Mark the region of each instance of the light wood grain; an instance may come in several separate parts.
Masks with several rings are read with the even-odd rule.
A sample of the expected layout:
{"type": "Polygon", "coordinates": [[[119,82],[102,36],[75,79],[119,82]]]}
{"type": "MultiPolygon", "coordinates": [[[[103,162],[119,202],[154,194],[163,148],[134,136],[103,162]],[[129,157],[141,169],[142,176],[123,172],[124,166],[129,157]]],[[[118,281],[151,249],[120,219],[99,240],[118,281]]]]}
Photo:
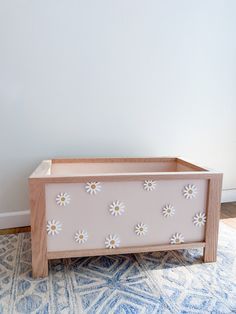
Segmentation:
{"type": "Polygon", "coordinates": [[[32,182],[45,183],[45,184],[52,183],[80,183],[97,181],[102,182],[108,182],[133,181],[156,180],[173,180],[184,179],[182,180],[190,179],[194,180],[195,179],[210,179],[216,174],[209,172],[200,172],[194,171],[196,172],[165,172],[159,173],[161,172],[153,173],[155,172],[149,173],[151,172],[143,173],[119,173],[113,174],[105,173],[107,174],[88,175],[84,174],[75,176],[55,176],[57,175],[47,177],[43,177],[31,178],[32,182]]]}
{"type": "Polygon", "coordinates": [[[47,256],[49,260],[50,259],[67,258],[87,256],[111,255],[119,254],[136,253],[152,252],[159,251],[164,251],[180,249],[196,248],[201,247],[205,247],[205,242],[195,242],[193,243],[186,243],[174,245],[162,245],[142,246],[128,247],[124,247],[113,249],[96,249],[80,250],[66,251],[48,252],[47,256]]]}
{"type": "Polygon", "coordinates": [[[47,239],[45,227],[46,227],[45,204],[45,189],[43,184],[33,184],[29,179],[30,202],[31,216],[31,230],[32,252],[32,267],[33,277],[36,278],[40,277],[44,277],[48,275],[48,271],[47,248],[47,239]]]}
{"type": "Polygon", "coordinates": [[[214,171],[207,171],[205,169],[180,158],[172,157],[148,157],[144,158],[85,158],[63,159],[55,159],[43,161],[35,171],[29,178],[41,180],[42,183],[44,178],[46,183],[57,182],[56,179],[61,178],[60,183],[63,177],[65,183],[70,180],[74,180],[74,183],[77,177],[79,182],[83,182],[82,179],[87,180],[96,180],[102,181],[101,178],[104,178],[104,180],[114,180],[118,179],[123,180],[132,180],[133,177],[136,180],[144,179],[144,177],[148,177],[151,179],[157,179],[161,179],[164,175],[168,180],[168,177],[174,175],[178,178],[181,178],[181,175],[189,175],[193,174],[197,175],[204,174],[205,177],[209,177],[209,174],[214,173],[214,171]],[[141,172],[130,172],[128,171],[120,173],[118,172],[94,173],[93,175],[84,173],[79,175],[62,175],[64,176],[53,174],[51,171],[53,164],[88,163],[110,163],[108,164],[117,163],[125,164],[130,163],[156,163],[169,163],[173,166],[174,164],[174,171],[163,171],[147,172],[149,171],[141,172]],[[181,167],[183,170],[181,173],[181,167]]]}
{"type": "Polygon", "coordinates": [[[111,172],[91,174],[92,173],[87,174],[85,173],[77,175],[59,175],[51,173],[51,165],[49,161],[44,161],[30,177],[33,180],[43,183],[78,183],[92,181],[98,181],[102,182],[113,181],[123,181],[150,180],[159,180],[163,179],[167,180],[176,179],[210,179],[212,175],[217,172],[211,171],[206,171],[205,169],[179,158],[171,157],[164,158],[149,157],[145,158],[89,158],[67,159],[54,159],[50,162],[53,164],[60,163],[124,163],[130,163],[147,162],[145,163],[155,162],[159,163],[168,162],[176,163],[176,171],[166,172],[159,171],[153,172],[128,172],[123,173],[115,172],[111,172]],[[45,175],[45,169],[49,170],[45,175]],[[182,168],[183,171],[178,171],[182,168]]]}
{"type": "Polygon", "coordinates": [[[202,171],[206,171],[208,170],[204,168],[194,164],[181,158],[176,158],[177,165],[177,169],[176,170],[179,171],[178,169],[185,168],[185,169],[189,169],[191,172],[191,170],[202,171]]]}
{"type": "Polygon", "coordinates": [[[206,246],[204,250],[204,262],[215,262],[217,257],[218,234],[219,227],[220,209],[221,192],[222,184],[222,174],[217,174],[213,178],[209,180],[208,195],[207,218],[205,233],[205,238],[206,246]]]}
{"type": "Polygon", "coordinates": [[[110,163],[115,162],[113,163],[121,162],[119,163],[132,162],[174,162],[176,161],[176,157],[133,157],[135,158],[129,157],[99,157],[95,158],[70,158],[52,159],[52,163],[110,163]]]}
{"type": "Polygon", "coordinates": [[[51,175],[51,170],[52,160],[43,160],[38,166],[35,170],[31,175],[30,178],[38,177],[42,177],[51,175]]]}

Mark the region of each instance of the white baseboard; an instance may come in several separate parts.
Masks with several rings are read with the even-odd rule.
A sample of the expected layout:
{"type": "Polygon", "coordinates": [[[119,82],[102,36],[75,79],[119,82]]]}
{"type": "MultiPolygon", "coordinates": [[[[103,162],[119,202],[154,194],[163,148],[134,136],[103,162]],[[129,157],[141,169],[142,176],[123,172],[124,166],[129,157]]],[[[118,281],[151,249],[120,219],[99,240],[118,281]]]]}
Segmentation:
{"type": "Polygon", "coordinates": [[[26,211],[20,211],[8,212],[0,213],[0,229],[13,228],[18,227],[29,226],[30,224],[30,211],[28,210],[24,210],[26,211]]]}
{"type": "Polygon", "coordinates": [[[236,187],[235,189],[231,189],[223,190],[222,193],[221,201],[222,203],[229,202],[236,202],[236,187]]]}
{"type": "MultiPolygon", "coordinates": [[[[31,225],[30,224],[30,213],[29,209],[24,211],[20,211],[8,212],[0,213],[0,229],[13,228],[27,226],[31,225]]],[[[222,196],[221,201],[222,203],[229,202],[236,202],[236,189],[228,189],[222,191],[222,196]]]]}

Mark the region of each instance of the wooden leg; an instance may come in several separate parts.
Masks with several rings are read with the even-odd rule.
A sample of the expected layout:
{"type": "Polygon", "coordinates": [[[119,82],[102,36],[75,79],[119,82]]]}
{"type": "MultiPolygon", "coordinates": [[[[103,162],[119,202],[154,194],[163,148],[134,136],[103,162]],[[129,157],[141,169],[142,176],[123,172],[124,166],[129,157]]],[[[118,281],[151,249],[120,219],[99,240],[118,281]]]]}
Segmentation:
{"type": "Polygon", "coordinates": [[[206,228],[205,238],[206,246],[204,249],[204,257],[203,255],[204,262],[216,262],[217,258],[218,235],[219,224],[220,212],[221,190],[222,184],[222,174],[214,174],[214,176],[209,180],[208,195],[207,217],[206,228]]]}
{"type": "Polygon", "coordinates": [[[217,260],[217,247],[213,249],[209,246],[207,246],[204,248],[203,259],[205,263],[216,262],[217,260]]]}
{"type": "Polygon", "coordinates": [[[30,180],[29,183],[30,196],[31,218],[31,230],[32,252],[32,272],[33,278],[46,277],[48,274],[47,243],[46,228],[45,202],[45,189],[44,185],[40,183],[34,182],[30,180]]]}
{"type": "Polygon", "coordinates": [[[48,276],[48,260],[46,256],[39,259],[36,257],[32,255],[32,277],[36,279],[37,278],[43,278],[48,276]]]}

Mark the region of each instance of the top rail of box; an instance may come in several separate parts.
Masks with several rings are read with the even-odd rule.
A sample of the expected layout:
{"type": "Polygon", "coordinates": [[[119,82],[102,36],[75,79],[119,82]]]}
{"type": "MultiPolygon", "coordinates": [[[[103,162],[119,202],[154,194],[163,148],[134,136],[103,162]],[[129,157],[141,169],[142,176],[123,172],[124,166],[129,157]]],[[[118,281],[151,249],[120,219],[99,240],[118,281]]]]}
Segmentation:
{"type": "Polygon", "coordinates": [[[181,158],[173,157],[148,157],[144,158],[138,157],[140,158],[89,158],[67,159],[61,159],[43,160],[32,174],[29,179],[32,180],[36,179],[50,183],[51,182],[82,182],[86,180],[91,180],[95,179],[101,181],[139,180],[158,179],[176,179],[184,177],[199,178],[211,178],[213,174],[217,174],[217,172],[199,166],[181,158]]]}

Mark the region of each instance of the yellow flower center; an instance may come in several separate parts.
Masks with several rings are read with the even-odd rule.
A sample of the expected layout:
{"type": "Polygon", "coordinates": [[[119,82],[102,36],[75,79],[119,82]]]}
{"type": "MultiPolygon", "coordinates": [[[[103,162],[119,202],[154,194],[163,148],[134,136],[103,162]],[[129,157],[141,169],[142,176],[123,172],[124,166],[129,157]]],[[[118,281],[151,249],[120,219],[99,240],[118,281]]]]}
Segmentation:
{"type": "Polygon", "coordinates": [[[140,231],[143,231],[143,228],[141,226],[140,231]]]}
{"type": "Polygon", "coordinates": [[[64,202],[65,201],[65,197],[61,197],[61,201],[64,202]]]}
{"type": "Polygon", "coordinates": [[[52,225],[51,228],[51,230],[56,230],[56,226],[54,225],[52,225]]]}
{"type": "Polygon", "coordinates": [[[117,205],[115,208],[115,211],[119,211],[119,207],[117,205]]]}
{"type": "Polygon", "coordinates": [[[114,245],[116,243],[114,242],[116,241],[112,240],[110,241],[111,245],[114,245]]]}
{"type": "Polygon", "coordinates": [[[94,185],[93,183],[91,186],[92,189],[95,189],[96,187],[95,183],[94,185]]]}
{"type": "Polygon", "coordinates": [[[83,235],[80,235],[79,238],[82,239],[83,239],[83,235]]]}
{"type": "Polygon", "coordinates": [[[203,221],[201,220],[203,219],[199,217],[199,222],[203,221]]]}
{"type": "Polygon", "coordinates": [[[177,243],[180,242],[180,239],[177,238],[176,241],[177,243]]]}

